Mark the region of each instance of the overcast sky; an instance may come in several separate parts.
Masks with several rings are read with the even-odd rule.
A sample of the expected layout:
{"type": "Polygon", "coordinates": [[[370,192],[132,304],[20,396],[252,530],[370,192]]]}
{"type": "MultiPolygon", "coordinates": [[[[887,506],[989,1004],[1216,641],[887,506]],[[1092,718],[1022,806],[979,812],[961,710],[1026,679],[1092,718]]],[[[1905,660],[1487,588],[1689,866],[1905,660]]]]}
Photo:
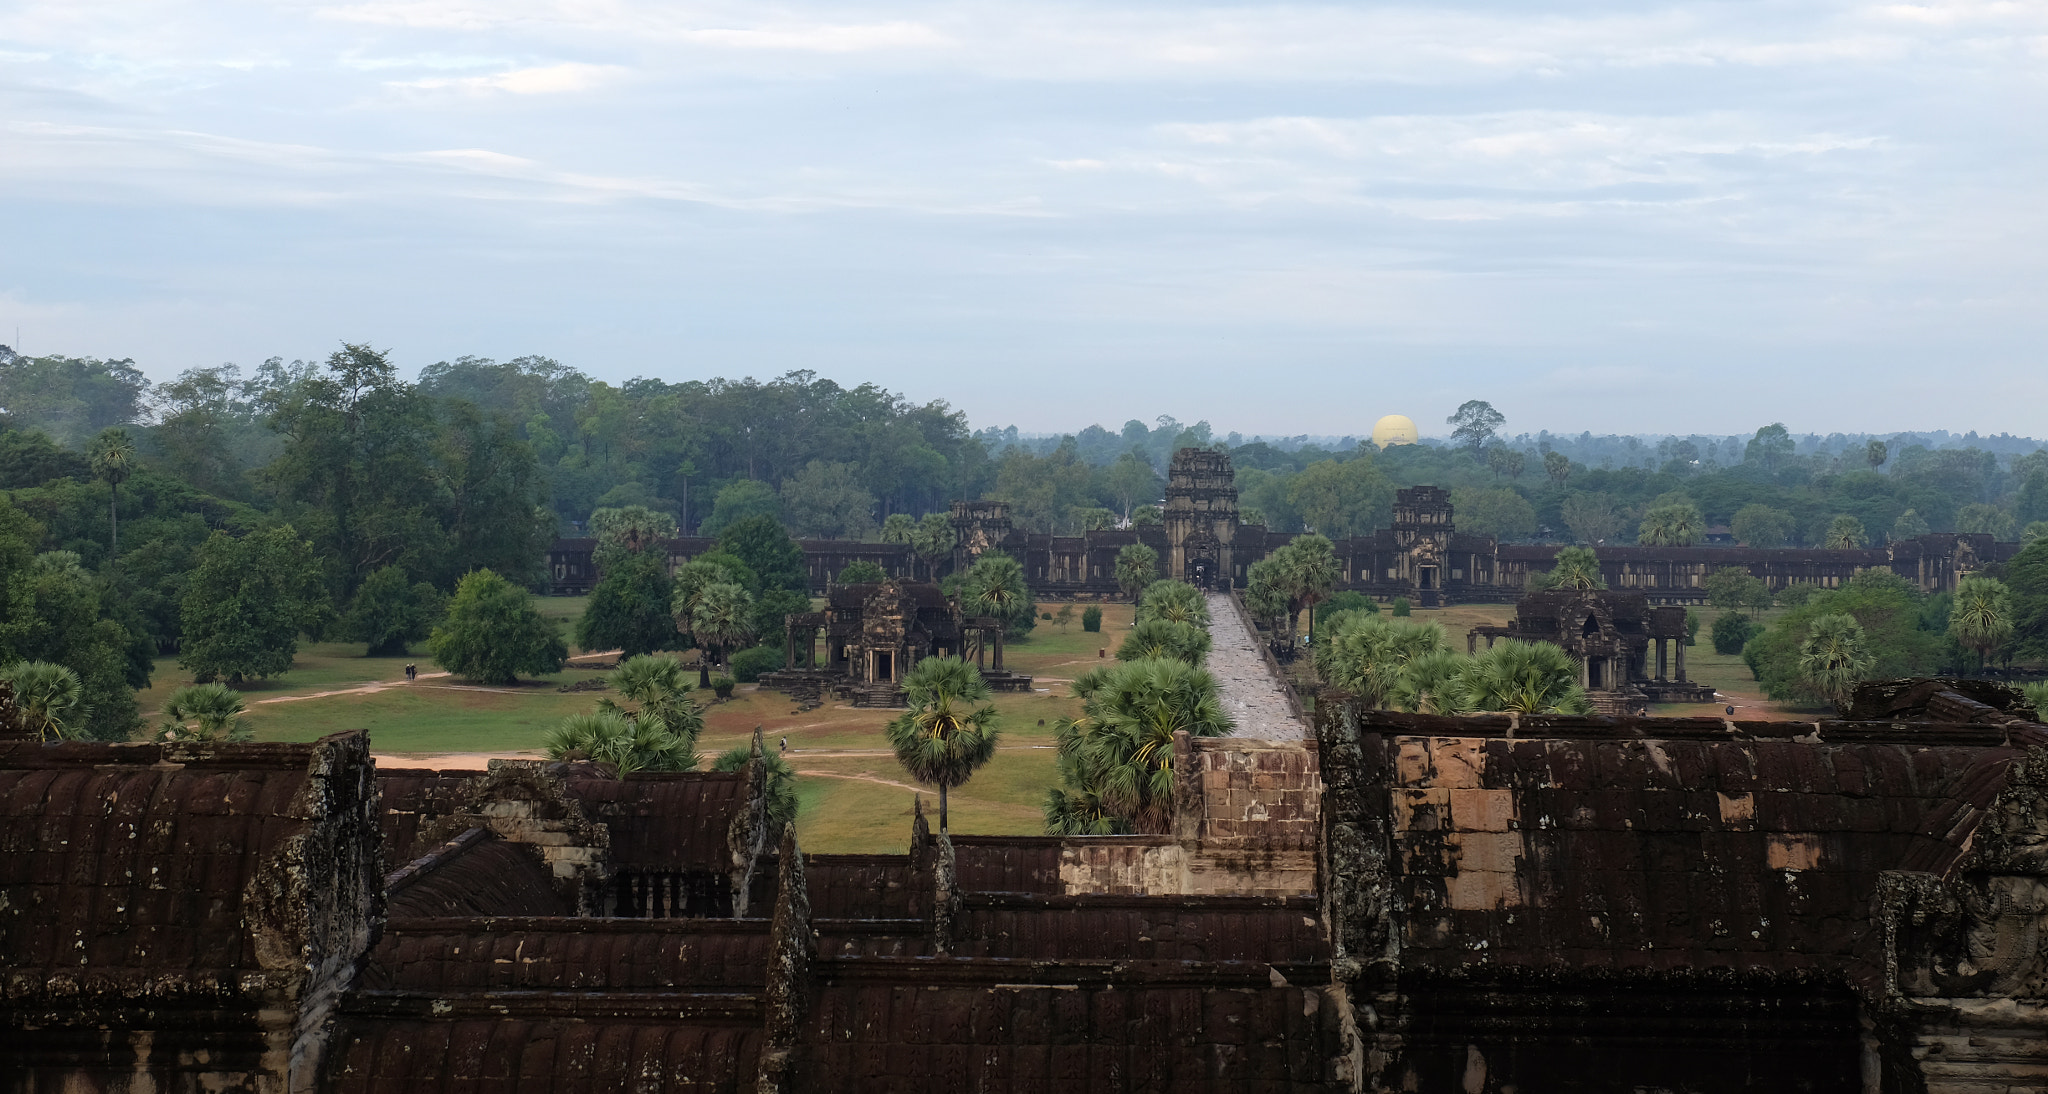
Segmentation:
{"type": "Polygon", "coordinates": [[[1208,5],[1189,2],[695,4],[600,0],[378,0],[320,3],[18,1],[0,3],[0,333],[27,352],[133,358],[158,379],[193,365],[326,355],[342,338],[390,348],[406,370],[456,355],[549,355],[604,379],[771,375],[797,368],[952,402],[981,424],[1048,432],[1163,413],[1248,433],[1362,433],[1383,412],[1409,413],[1429,432],[1464,398],[1487,398],[1509,416],[1509,430],[1738,432],[1778,418],[1800,431],[1932,428],[2048,434],[2048,2],[1208,5]]]}

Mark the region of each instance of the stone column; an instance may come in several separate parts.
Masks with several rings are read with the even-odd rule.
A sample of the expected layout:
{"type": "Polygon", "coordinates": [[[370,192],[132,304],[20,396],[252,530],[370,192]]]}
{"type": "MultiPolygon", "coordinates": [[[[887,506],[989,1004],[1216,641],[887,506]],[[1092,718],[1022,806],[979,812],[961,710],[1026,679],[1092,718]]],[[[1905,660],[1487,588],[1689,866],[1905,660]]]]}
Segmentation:
{"type": "Polygon", "coordinates": [[[1656,641],[1656,671],[1655,678],[1660,682],[1667,680],[1668,655],[1667,646],[1667,639],[1659,638],[1656,641]]]}
{"type": "Polygon", "coordinates": [[[1676,670],[1678,683],[1688,683],[1685,662],[1685,646],[1683,640],[1677,640],[1676,645],[1676,670]]]}

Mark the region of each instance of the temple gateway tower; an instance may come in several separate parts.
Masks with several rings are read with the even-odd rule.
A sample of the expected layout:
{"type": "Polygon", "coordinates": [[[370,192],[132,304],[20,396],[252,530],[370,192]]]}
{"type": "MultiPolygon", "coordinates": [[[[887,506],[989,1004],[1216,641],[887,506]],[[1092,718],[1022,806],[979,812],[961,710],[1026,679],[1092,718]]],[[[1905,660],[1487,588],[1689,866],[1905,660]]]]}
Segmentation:
{"type": "Polygon", "coordinates": [[[1182,448],[1173,455],[1169,470],[1164,517],[1169,547],[1164,574],[1203,589],[1227,590],[1236,575],[1232,548],[1238,524],[1238,498],[1231,461],[1227,453],[1197,448],[1182,448]]]}

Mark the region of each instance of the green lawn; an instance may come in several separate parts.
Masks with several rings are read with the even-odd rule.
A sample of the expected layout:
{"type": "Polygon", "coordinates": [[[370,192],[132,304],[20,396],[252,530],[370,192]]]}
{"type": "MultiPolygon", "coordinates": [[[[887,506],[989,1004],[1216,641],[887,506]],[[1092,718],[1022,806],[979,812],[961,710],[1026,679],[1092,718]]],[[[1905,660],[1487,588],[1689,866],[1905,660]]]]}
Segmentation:
{"type": "MultiPolygon", "coordinates": [[[[304,643],[289,674],[245,686],[249,723],[258,740],[303,742],[341,731],[367,730],[374,750],[397,765],[436,755],[463,753],[457,762],[480,767],[488,757],[540,750],[547,733],[567,715],[594,708],[598,693],[559,693],[555,685],[601,674],[579,667],[513,688],[478,688],[441,676],[405,685],[402,665],[412,660],[424,673],[438,671],[419,650],[410,658],[365,658],[360,644],[304,643]]],[[[808,850],[846,852],[900,851],[907,845],[914,790],[889,751],[882,727],[896,712],[855,708],[834,702],[802,714],[788,696],[745,686],[729,700],[713,701],[704,693],[706,728],[698,748],[707,757],[747,742],[758,725],[773,750],[787,737],[791,761],[801,770],[799,830],[808,850]]],[[[997,695],[1003,737],[997,757],[951,798],[954,831],[985,834],[1034,834],[1042,830],[1040,802],[1056,779],[1051,724],[1079,709],[1067,685],[1078,673],[1107,662],[1097,650],[1113,652],[1132,616],[1130,605],[1106,605],[1103,632],[1084,632],[1078,618],[1063,630],[1044,620],[1026,640],[1006,644],[1006,667],[1035,675],[1039,691],[997,695]]],[[[153,688],[137,696],[147,713],[188,679],[166,662],[153,688]]],[[[543,613],[570,624],[582,611],[583,598],[543,598],[543,613]]],[[[925,787],[929,809],[936,810],[936,791],[925,787]]]]}

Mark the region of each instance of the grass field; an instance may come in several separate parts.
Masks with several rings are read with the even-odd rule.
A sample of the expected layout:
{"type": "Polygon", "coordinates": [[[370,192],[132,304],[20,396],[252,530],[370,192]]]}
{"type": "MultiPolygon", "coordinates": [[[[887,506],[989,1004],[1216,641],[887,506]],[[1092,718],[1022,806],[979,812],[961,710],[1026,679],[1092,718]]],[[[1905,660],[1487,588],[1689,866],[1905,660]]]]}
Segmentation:
{"type": "MultiPolygon", "coordinates": [[[[573,664],[561,673],[508,688],[472,686],[445,676],[404,683],[403,667],[410,659],[425,673],[436,671],[427,657],[368,658],[357,644],[303,644],[289,674],[243,687],[257,740],[304,742],[337,732],[363,729],[387,764],[427,763],[481,768],[490,756],[536,756],[547,733],[567,715],[594,708],[597,693],[557,691],[557,686],[602,674],[573,664]]],[[[787,696],[744,685],[729,701],[708,700],[700,752],[708,756],[746,744],[758,725],[772,750],[787,744],[787,757],[800,773],[799,833],[809,851],[849,853],[899,851],[907,846],[914,796],[922,792],[935,809],[936,791],[916,785],[895,762],[882,731],[892,711],[853,708],[837,701],[804,713],[787,696]]],[[[976,834],[1034,834],[1042,830],[1041,800],[1056,780],[1052,724],[1079,709],[1068,685],[1079,673],[1108,662],[1132,618],[1130,605],[1110,604],[1100,633],[1084,632],[1077,618],[1064,629],[1042,620],[1027,640],[1005,646],[1006,667],[1033,675],[1036,691],[996,697],[1002,737],[996,759],[950,796],[952,829],[976,834]]],[[[1690,675],[1729,694],[1745,717],[1792,717],[1759,696],[1740,657],[1717,656],[1703,639],[1687,651],[1690,675]]],[[[1414,615],[1443,625],[1453,647],[1462,651],[1471,626],[1504,623],[1514,614],[1510,605],[1462,605],[1414,615]]],[[[154,712],[184,678],[168,663],[152,688],[137,695],[145,712],[154,712]]],[[[543,613],[571,625],[584,608],[582,598],[542,598],[543,613]]],[[[1720,713],[1713,707],[1664,707],[1658,714],[1720,713]]]]}
{"type": "MultiPolygon", "coordinates": [[[[442,676],[405,684],[402,667],[410,660],[425,674],[437,671],[422,651],[409,658],[366,658],[359,644],[303,643],[289,674],[242,686],[249,708],[247,719],[258,740],[305,742],[336,732],[364,730],[387,764],[428,763],[481,767],[491,756],[537,755],[548,732],[567,715],[594,708],[597,693],[557,691],[557,686],[602,674],[573,664],[564,672],[507,688],[474,686],[442,676]]],[[[744,685],[729,701],[708,700],[700,751],[708,756],[747,743],[759,725],[772,749],[787,741],[788,757],[801,773],[799,830],[808,850],[874,853],[906,847],[915,793],[925,793],[928,808],[936,807],[936,790],[914,785],[887,749],[882,727],[895,712],[855,708],[836,702],[800,714],[789,697],[744,685]]],[[[1062,629],[1043,619],[1028,640],[1005,645],[1005,667],[1034,675],[1037,691],[996,697],[1002,735],[997,758],[951,796],[950,821],[958,832],[1030,835],[1043,829],[1039,803],[1055,780],[1052,722],[1079,709],[1067,686],[1076,674],[1106,661],[1096,653],[1112,649],[1132,619],[1129,605],[1106,605],[1103,633],[1084,632],[1077,621],[1062,629]]],[[[153,713],[186,678],[167,662],[152,688],[137,695],[144,711],[153,713]]],[[[542,598],[542,613],[571,625],[584,608],[582,598],[542,598]]]]}

